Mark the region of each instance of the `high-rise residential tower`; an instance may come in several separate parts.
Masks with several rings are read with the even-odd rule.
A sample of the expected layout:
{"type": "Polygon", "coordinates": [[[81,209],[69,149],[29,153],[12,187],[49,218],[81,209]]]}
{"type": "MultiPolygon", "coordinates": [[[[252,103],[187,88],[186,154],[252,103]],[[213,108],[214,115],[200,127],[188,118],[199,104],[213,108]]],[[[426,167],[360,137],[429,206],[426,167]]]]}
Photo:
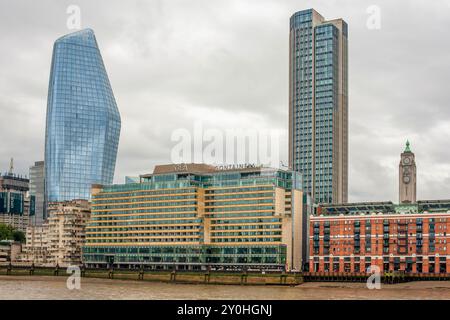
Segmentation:
{"type": "Polygon", "coordinates": [[[42,224],[46,218],[45,192],[45,178],[44,161],[37,161],[34,165],[30,167],[29,172],[29,193],[35,197],[35,215],[31,220],[31,224],[36,225],[42,225],[42,224]]]}
{"type": "Polygon", "coordinates": [[[56,40],[54,45],[48,95],[45,156],[45,165],[46,201],[50,202],[77,199],[90,199],[91,185],[95,183],[110,184],[113,180],[121,123],[120,116],[113,93],[93,30],[85,29],[64,36],[56,40]]]}
{"type": "Polygon", "coordinates": [[[302,172],[304,191],[310,193],[316,203],[347,203],[348,193],[348,51],[347,46],[348,28],[346,22],[341,19],[325,20],[319,13],[312,9],[297,12],[290,17],[289,76],[289,164],[292,170],[302,172]]]}

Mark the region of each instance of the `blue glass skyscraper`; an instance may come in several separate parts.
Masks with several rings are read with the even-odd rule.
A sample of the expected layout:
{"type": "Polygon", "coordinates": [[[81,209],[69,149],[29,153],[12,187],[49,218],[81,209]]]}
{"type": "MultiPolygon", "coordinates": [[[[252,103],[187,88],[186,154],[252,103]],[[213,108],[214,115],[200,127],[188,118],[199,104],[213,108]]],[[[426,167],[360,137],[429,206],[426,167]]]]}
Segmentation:
{"type": "Polygon", "coordinates": [[[289,164],[292,169],[302,173],[304,191],[310,193],[316,203],[342,203],[347,202],[348,186],[348,62],[347,48],[348,28],[346,22],[341,19],[327,21],[313,9],[296,12],[290,19],[289,76],[289,164]]]}
{"type": "Polygon", "coordinates": [[[94,33],[91,29],[85,29],[64,36],[56,40],[54,45],[48,93],[45,151],[45,170],[46,198],[47,202],[77,199],[90,199],[91,184],[111,184],[113,181],[121,124],[120,116],[113,93],[97,43],[94,33]]]}

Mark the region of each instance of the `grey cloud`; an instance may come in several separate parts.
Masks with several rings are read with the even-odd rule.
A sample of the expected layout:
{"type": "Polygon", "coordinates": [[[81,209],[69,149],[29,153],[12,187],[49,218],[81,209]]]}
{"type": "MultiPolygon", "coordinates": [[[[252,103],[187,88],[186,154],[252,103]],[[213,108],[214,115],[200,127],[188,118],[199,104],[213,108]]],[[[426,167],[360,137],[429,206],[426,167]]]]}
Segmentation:
{"type": "MultiPolygon", "coordinates": [[[[419,198],[450,198],[450,149],[446,147],[450,131],[450,93],[447,87],[450,82],[450,44],[446,39],[450,10],[448,1],[315,1],[227,1],[223,0],[113,1],[49,1],[4,0],[0,4],[0,36],[2,43],[0,54],[0,134],[3,139],[0,151],[0,171],[6,170],[11,156],[16,158],[16,171],[25,174],[32,163],[43,158],[47,90],[53,41],[69,31],[66,27],[66,9],[69,4],[78,4],[81,9],[83,27],[92,27],[95,31],[122,117],[122,130],[115,180],[120,183],[125,175],[134,175],[151,171],[153,165],[170,161],[171,133],[178,128],[192,128],[194,116],[204,117],[205,125],[226,129],[234,121],[240,127],[259,125],[275,129],[287,129],[288,105],[288,33],[290,15],[297,10],[313,7],[328,19],[341,17],[349,23],[350,157],[349,201],[397,200],[397,171],[399,155],[407,138],[411,140],[418,164],[419,198]],[[381,30],[366,29],[367,9],[371,4],[381,7],[381,30]]],[[[283,141],[282,161],[287,163],[287,144],[283,141]]]]}

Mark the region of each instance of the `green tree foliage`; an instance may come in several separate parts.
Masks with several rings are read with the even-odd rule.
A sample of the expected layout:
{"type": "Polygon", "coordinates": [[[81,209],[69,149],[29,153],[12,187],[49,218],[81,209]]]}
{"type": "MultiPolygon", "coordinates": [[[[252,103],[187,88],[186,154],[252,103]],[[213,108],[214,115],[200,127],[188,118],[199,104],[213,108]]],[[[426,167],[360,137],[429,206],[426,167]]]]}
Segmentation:
{"type": "Polygon", "coordinates": [[[22,231],[16,230],[11,226],[9,225],[4,224],[0,224],[0,240],[12,240],[21,242],[25,242],[25,235],[22,231]]]}
{"type": "Polygon", "coordinates": [[[24,232],[17,230],[16,229],[13,233],[13,240],[21,243],[25,243],[26,238],[24,232]]]}
{"type": "Polygon", "coordinates": [[[0,224],[0,240],[12,240],[12,233],[14,230],[11,226],[3,224],[0,224]]]}

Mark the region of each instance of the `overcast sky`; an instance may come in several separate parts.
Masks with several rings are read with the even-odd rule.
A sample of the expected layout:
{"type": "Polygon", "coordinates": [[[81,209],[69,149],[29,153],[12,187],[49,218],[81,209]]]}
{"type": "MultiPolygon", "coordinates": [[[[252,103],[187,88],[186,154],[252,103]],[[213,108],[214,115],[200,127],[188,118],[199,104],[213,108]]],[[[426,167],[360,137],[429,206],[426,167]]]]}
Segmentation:
{"type": "MultiPolygon", "coordinates": [[[[66,25],[68,5],[75,4],[81,8],[81,28],[91,27],[95,32],[122,118],[122,127],[116,168],[115,181],[122,182],[125,176],[151,172],[155,164],[170,163],[171,133],[178,128],[193,129],[194,119],[201,119],[206,127],[222,129],[233,128],[277,129],[287,132],[288,120],[288,50],[289,18],[294,12],[313,7],[327,19],[343,18],[349,26],[349,201],[398,200],[398,172],[399,156],[408,138],[416,155],[419,199],[450,199],[450,89],[450,0],[418,1],[332,1],[233,0],[95,1],[44,1],[1,0],[0,5],[0,171],[7,171],[10,157],[15,158],[15,172],[25,174],[34,161],[43,160],[47,92],[53,42],[60,36],[71,32],[66,25]],[[369,29],[367,7],[377,5],[381,10],[381,29],[369,29]]],[[[281,147],[281,159],[287,164],[287,143],[283,139],[281,147]]]]}

